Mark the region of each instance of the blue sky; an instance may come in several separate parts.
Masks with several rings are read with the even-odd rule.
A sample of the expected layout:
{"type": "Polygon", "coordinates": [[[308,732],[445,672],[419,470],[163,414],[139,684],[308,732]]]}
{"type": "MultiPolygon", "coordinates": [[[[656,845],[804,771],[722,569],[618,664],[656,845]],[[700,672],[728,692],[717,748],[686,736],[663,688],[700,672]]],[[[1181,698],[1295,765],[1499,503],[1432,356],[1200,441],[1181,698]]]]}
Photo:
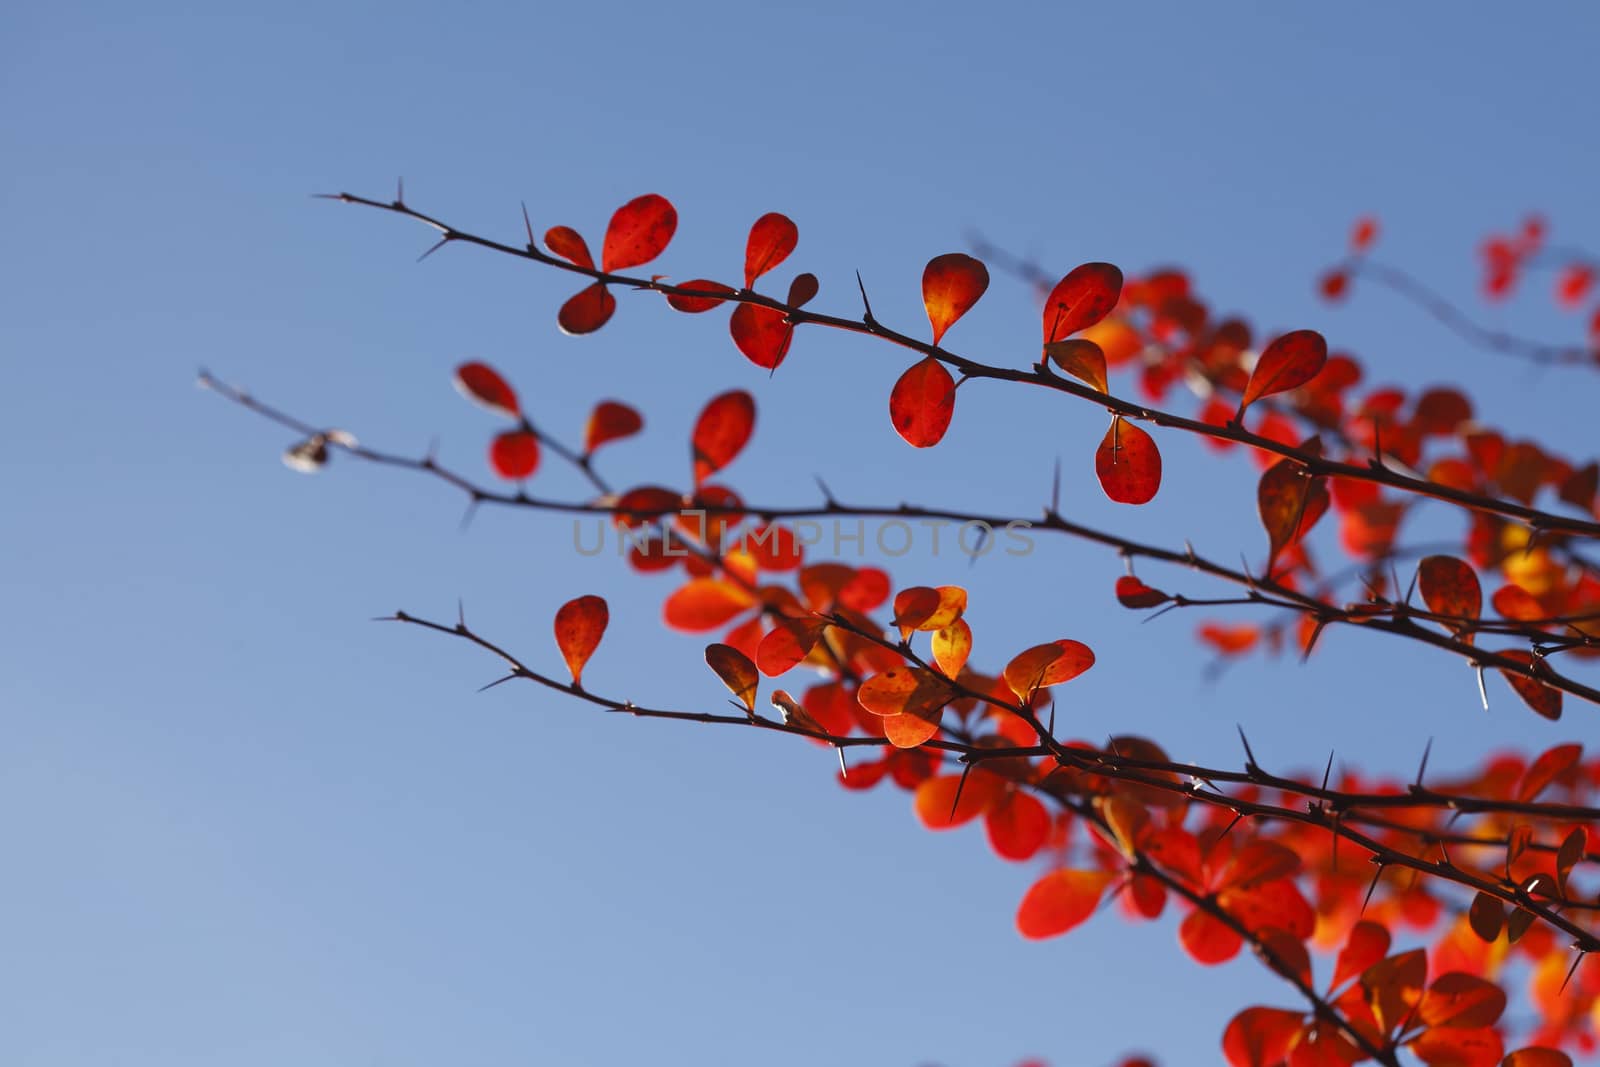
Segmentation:
{"type": "MultiPolygon", "coordinates": [[[[448,617],[462,597],[472,623],[554,670],[550,614],[580,592],[610,597],[614,625],[588,676],[598,688],[667,704],[721,703],[694,639],[660,629],[663,585],[572,554],[562,523],[486,512],[463,534],[458,499],[409,477],[343,464],[306,479],[277,463],[287,436],[192,388],[200,365],[314,421],[348,427],[370,443],[476,465],[491,423],[452,394],[449,371],[467,357],[501,366],[544,426],[574,438],[592,401],[614,395],[646,409],[649,436],[606,458],[618,481],[683,480],[687,427],[712,393],[746,387],[762,407],[756,440],[728,478],[780,502],[813,500],[817,473],[843,498],[1037,510],[1060,455],[1069,511],[1153,539],[1258,555],[1251,472],[1173,443],[1159,500],[1135,515],[1104,502],[1089,473],[1104,414],[999,387],[965,389],[951,436],[930,454],[902,447],[882,411],[902,357],[850,338],[805,335],[772,379],[735,354],[719,315],[691,321],[635,298],[599,336],[569,340],[553,326],[567,280],[463,248],[414,264],[428,235],[398,220],[308,198],[337,189],[386,196],[403,173],[412,202],[462,225],[515,239],[524,199],[538,225],[574,224],[596,241],[613,207],[646,190],[671,196],[683,221],[662,270],[733,275],[751,219],[781,209],[801,225],[793,267],[822,277],[821,308],[853,310],[852,270],[862,270],[882,320],[920,330],[919,270],[973,230],[1063,269],[1084,260],[1187,265],[1213,301],[1270,329],[1317,327],[1386,381],[1468,383],[1485,419],[1591,455],[1592,380],[1469,350],[1382,292],[1330,310],[1311,287],[1359,213],[1384,219],[1383,252],[1462,298],[1473,293],[1477,237],[1538,208],[1578,243],[1596,235],[1592,7],[1559,3],[1518,19],[1502,9],[1272,5],[489,5],[121,5],[22,1],[0,13],[0,194],[9,211],[0,264],[4,518],[0,530],[0,831],[7,857],[0,1058],[13,1065],[339,1065],[708,1063],[1095,1064],[1138,1046],[1176,1063],[1210,1062],[1226,1017],[1249,1000],[1293,1001],[1245,960],[1205,975],[1180,956],[1170,923],[1134,928],[1110,914],[1056,942],[1024,944],[1010,927],[1016,901],[1037,870],[996,861],[975,830],[935,836],[915,828],[904,793],[844,794],[827,753],[745,733],[606,719],[516,685],[476,696],[494,666],[463,646],[366,620],[396,608],[448,617]]],[[[1583,708],[1555,727],[1524,712],[1502,685],[1486,717],[1465,666],[1337,633],[1310,664],[1251,664],[1208,684],[1187,616],[1145,626],[1110,603],[1113,557],[1055,544],[1023,563],[908,559],[896,579],[970,584],[980,660],[1058,635],[1088,640],[1101,662],[1064,695],[1076,734],[1154,734],[1178,756],[1233,762],[1239,722],[1269,764],[1318,765],[1331,747],[1355,763],[1409,769],[1432,736],[1435,768],[1463,767],[1490,746],[1595,739],[1583,708]]],[[[1033,359],[1038,319],[1025,290],[1000,280],[947,343],[996,361],[1033,359]]],[[[1540,295],[1492,312],[1492,322],[1561,340],[1578,334],[1540,295]]],[[[538,487],[578,495],[581,486],[552,468],[538,487]]]]}

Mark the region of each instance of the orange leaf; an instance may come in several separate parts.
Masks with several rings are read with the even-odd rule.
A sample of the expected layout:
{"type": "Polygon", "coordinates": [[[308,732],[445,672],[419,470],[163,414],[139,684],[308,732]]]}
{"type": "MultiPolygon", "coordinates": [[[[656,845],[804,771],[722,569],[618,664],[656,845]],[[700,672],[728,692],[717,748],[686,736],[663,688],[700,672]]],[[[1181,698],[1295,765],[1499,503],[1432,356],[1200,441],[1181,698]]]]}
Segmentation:
{"type": "Polygon", "coordinates": [[[928,778],[917,786],[914,799],[914,810],[925,827],[932,830],[943,830],[957,827],[990,811],[1004,793],[1004,781],[990,772],[975,770],[964,776],[957,774],[928,778]]]}
{"type": "Polygon", "coordinates": [[[875,715],[886,716],[905,714],[933,721],[954,694],[947,681],[932,671],[914,667],[895,667],[867,679],[861,685],[857,695],[860,706],[875,715]]]}
{"type": "Polygon", "coordinates": [[[771,677],[782,674],[805,660],[817,643],[826,625],[822,619],[783,617],[775,620],[774,629],[763,638],[758,648],[756,662],[761,672],[771,677]]]}
{"type": "Polygon", "coordinates": [[[910,367],[896,382],[889,400],[890,416],[895,429],[905,441],[917,448],[931,447],[942,439],[952,419],[955,396],[955,381],[937,358],[930,356],[910,367]]]}
{"type": "Polygon", "coordinates": [[[1308,382],[1319,373],[1327,359],[1327,344],[1321,334],[1311,330],[1299,330],[1282,335],[1270,343],[1258,359],[1243,393],[1239,409],[1240,417],[1249,405],[1259,398],[1294,389],[1308,382]]]}
{"type": "Polygon", "coordinates": [[[1520,586],[1508,583],[1493,594],[1491,602],[1496,612],[1504,618],[1519,621],[1529,621],[1544,618],[1546,613],[1535,597],[1520,586]]]}
{"type": "Polygon", "coordinates": [[[1259,629],[1251,624],[1241,624],[1230,627],[1214,623],[1200,625],[1197,632],[1200,639],[1210,645],[1222,656],[1232,656],[1239,655],[1251,649],[1258,642],[1260,635],[1259,629]]]}
{"type": "Polygon", "coordinates": [[[1111,500],[1126,504],[1141,505],[1154,498],[1160,486],[1162,466],[1160,454],[1151,436],[1143,430],[1118,416],[1114,416],[1111,425],[1097,450],[1095,459],[1097,475],[1106,494],[1111,500]]]}
{"type": "Polygon", "coordinates": [[[913,749],[935,736],[938,732],[942,718],[942,707],[928,716],[909,714],[897,714],[886,716],[881,721],[885,738],[898,749],[913,749]]]}
{"type": "Polygon", "coordinates": [[[1081,265],[1070,272],[1057,284],[1047,298],[1043,313],[1044,343],[1060,340],[1101,321],[1116,305],[1121,293],[1123,278],[1122,272],[1112,264],[1095,262],[1081,265]]]}
{"type": "Polygon", "coordinates": [[[755,417],[755,402],[750,394],[742,390],[733,390],[713,398],[700,413],[692,434],[691,443],[695,483],[699,484],[711,474],[727,466],[744,448],[753,432],[755,417]]]}
{"type": "Polygon", "coordinates": [[[1062,934],[1088,919],[1096,909],[1105,890],[1114,877],[1110,872],[1095,870],[1058,870],[1044,876],[1029,888],[1020,904],[1016,919],[1017,927],[1022,936],[1029,939],[1044,939],[1062,934]]]}
{"type": "Polygon", "coordinates": [[[643,426],[642,417],[637,410],[628,405],[616,401],[604,400],[596,405],[588,420],[585,435],[585,453],[591,453],[604,444],[631,436],[639,432],[643,426]]]}
{"type": "Polygon", "coordinates": [[[970,256],[960,253],[948,253],[934,258],[926,265],[922,280],[923,299],[933,332],[933,345],[938,345],[947,329],[976,304],[989,286],[989,275],[984,263],[970,256]]]}
{"type": "Polygon", "coordinates": [[[701,632],[717,628],[757,603],[755,598],[743,588],[723,579],[711,578],[694,578],[670,596],[664,604],[664,620],[669,627],[682,631],[701,632]]]}
{"type": "Polygon", "coordinates": [[[1180,942],[1189,955],[1198,963],[1209,966],[1219,964],[1235,957],[1242,947],[1243,940],[1240,934],[1207,912],[1198,909],[1191,912],[1182,923],[1179,930],[1180,942]]]}
{"type": "Polygon", "coordinates": [[[558,313],[558,326],[565,333],[572,335],[582,335],[594,332],[603,326],[615,312],[616,300],[604,284],[597,282],[582,290],[566,301],[558,313]]]}
{"type": "Polygon", "coordinates": [[[716,643],[706,646],[705,661],[753,716],[759,680],[755,665],[744,653],[729,645],[716,643]]]}
{"type": "Polygon", "coordinates": [[[894,623],[906,637],[913,631],[937,631],[952,624],[963,615],[967,604],[967,591],[960,586],[942,586],[937,588],[923,587],[909,587],[896,595],[894,603],[894,623]]]}
{"type": "Polygon", "coordinates": [[[1300,870],[1300,856],[1287,846],[1271,840],[1256,839],[1247,843],[1232,857],[1222,886],[1228,888],[1248,888],[1292,876],[1300,870]]]}
{"type": "Polygon", "coordinates": [[[1012,790],[986,812],[985,821],[987,834],[992,848],[1002,858],[1018,862],[1028,860],[1042,848],[1049,834],[1051,820],[1047,808],[1035,797],[1022,791],[1012,790]]]}
{"type": "Polygon", "coordinates": [[[1232,1019],[1224,1032],[1222,1047],[1229,1067],[1272,1067],[1283,1062],[1303,1025],[1303,1013],[1265,1007],[1250,1007],[1241,1012],[1232,1019]]]}
{"type": "Polygon", "coordinates": [[[1087,383],[1102,393],[1108,392],[1106,356],[1100,346],[1093,341],[1079,338],[1052,342],[1044,346],[1046,355],[1065,372],[1087,383]]]}
{"type": "Polygon", "coordinates": [[[970,655],[972,644],[972,634],[969,624],[963,619],[957,619],[949,625],[934,632],[931,641],[932,654],[937,665],[944,675],[952,679],[958,678],[970,655]]]}
{"type": "Polygon", "coordinates": [[[763,215],[753,224],[747,242],[745,258],[745,288],[751,288],[757,279],[777,266],[793,252],[798,242],[798,230],[796,224],[783,214],[774,212],[763,215]]]}
{"type": "Polygon", "coordinates": [[[646,263],[660,255],[672,238],[677,224],[677,213],[672,204],[657,194],[645,194],[625,204],[614,213],[607,230],[602,249],[602,269],[607,272],[614,272],[646,263]]]}
{"type": "Polygon", "coordinates": [[[1481,614],[1482,594],[1478,579],[1470,565],[1453,557],[1441,555],[1428,556],[1420,562],[1418,571],[1420,592],[1430,611],[1438,614],[1474,620],[1481,614]]]}
{"type": "Polygon", "coordinates": [[[548,230],[545,236],[545,243],[551,252],[583,268],[593,269],[594,261],[585,241],[579,233],[570,227],[558,226],[548,230]]]}
{"type": "Polygon", "coordinates": [[[1380,961],[1367,969],[1360,978],[1360,987],[1382,1032],[1387,1034],[1412,1012],[1422,996],[1427,970],[1426,950],[1416,949],[1380,961]]]}
{"type": "Polygon", "coordinates": [[[686,313],[701,313],[715,308],[737,292],[733,288],[708,279],[697,279],[679,284],[676,288],[694,291],[695,296],[684,293],[669,293],[666,297],[668,303],[673,309],[686,313]]]}
{"type": "Polygon", "coordinates": [[[509,480],[521,480],[530,477],[538,467],[540,456],[539,440],[534,434],[526,430],[519,429],[498,434],[491,443],[489,457],[492,468],[499,477],[509,480]]]}
{"type": "Polygon", "coordinates": [[[520,414],[519,402],[515,392],[500,374],[488,365],[480,362],[470,362],[457,366],[453,382],[462,395],[496,413],[514,418],[520,414]]]}
{"type": "Polygon", "coordinates": [[[730,333],[738,348],[751,362],[765,369],[774,370],[782,363],[788,351],[793,333],[793,326],[786,321],[785,313],[754,304],[739,304],[730,317],[730,333]]]}
{"type": "Polygon", "coordinates": [[[562,606],[555,615],[554,628],[555,639],[572,676],[574,685],[580,685],[583,668],[597,647],[608,624],[609,614],[607,602],[602,597],[587,595],[573,599],[562,606]]]}
{"type": "Polygon", "coordinates": [[[1527,770],[1516,792],[1516,799],[1520,802],[1531,802],[1551,783],[1578,764],[1583,750],[1580,744],[1570,743],[1555,746],[1542,753],[1527,770]]]}
{"type": "Polygon", "coordinates": [[[1075,640],[1063,639],[1034,646],[1020,653],[1009,662],[1004,670],[1004,677],[1008,685],[1020,700],[1027,700],[1035,690],[1064,682],[1076,677],[1094,665],[1095,656],[1089,647],[1075,640]]]}
{"type": "Polygon", "coordinates": [[[1532,1046],[1514,1051],[1503,1060],[1499,1067],[1573,1067],[1573,1060],[1564,1052],[1546,1047],[1532,1046]]]}

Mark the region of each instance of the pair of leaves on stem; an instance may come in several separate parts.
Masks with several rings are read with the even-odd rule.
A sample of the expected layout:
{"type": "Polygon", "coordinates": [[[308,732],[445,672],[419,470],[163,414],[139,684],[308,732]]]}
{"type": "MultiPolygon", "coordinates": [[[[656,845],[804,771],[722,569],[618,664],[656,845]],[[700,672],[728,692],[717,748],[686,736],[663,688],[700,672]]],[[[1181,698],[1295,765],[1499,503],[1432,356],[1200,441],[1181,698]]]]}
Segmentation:
{"type": "MultiPolygon", "coordinates": [[[[667,199],[656,194],[646,194],[630,201],[613,213],[604,238],[599,270],[613,273],[650,262],[663,252],[673,237],[678,221],[676,209],[667,199]]],[[[564,333],[579,335],[594,332],[606,324],[615,312],[616,300],[604,282],[596,281],[569,299],[558,312],[558,324],[564,333]]],[[[586,270],[595,270],[595,262],[583,237],[571,227],[557,226],[546,231],[545,242],[550,252],[586,270]]]]}
{"type": "MultiPolygon", "coordinates": [[[[524,415],[516,392],[498,371],[483,362],[469,362],[456,367],[454,384],[461,394],[497,415],[516,421],[520,425],[496,436],[490,443],[489,464],[497,475],[508,480],[525,480],[537,471],[541,457],[540,438],[524,415]]],[[[595,406],[586,424],[584,452],[587,457],[604,444],[632,436],[643,429],[643,419],[637,410],[619,401],[603,400],[595,406]]]]}

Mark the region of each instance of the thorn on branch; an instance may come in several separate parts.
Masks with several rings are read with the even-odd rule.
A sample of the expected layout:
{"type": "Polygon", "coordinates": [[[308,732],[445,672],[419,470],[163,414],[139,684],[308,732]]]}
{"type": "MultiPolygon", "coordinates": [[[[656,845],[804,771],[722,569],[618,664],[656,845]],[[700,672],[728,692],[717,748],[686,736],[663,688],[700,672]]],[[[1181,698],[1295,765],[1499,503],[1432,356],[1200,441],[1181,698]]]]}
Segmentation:
{"type": "Polygon", "coordinates": [[[1240,737],[1247,759],[1247,770],[1253,772],[1261,770],[1255,759],[1253,752],[1241,725],[1236,724],[1236,728],[1240,737]]]}
{"type": "Polygon", "coordinates": [[[865,290],[863,281],[860,272],[856,270],[856,276],[861,297],[863,301],[864,309],[863,321],[869,326],[873,326],[877,325],[865,290]]]}

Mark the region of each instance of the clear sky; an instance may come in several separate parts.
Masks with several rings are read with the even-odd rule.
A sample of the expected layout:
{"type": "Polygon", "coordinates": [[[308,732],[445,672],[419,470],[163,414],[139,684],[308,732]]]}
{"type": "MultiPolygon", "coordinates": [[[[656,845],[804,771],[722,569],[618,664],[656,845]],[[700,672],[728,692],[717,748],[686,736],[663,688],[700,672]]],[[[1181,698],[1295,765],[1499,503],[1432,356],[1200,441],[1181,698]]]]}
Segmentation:
{"type": "MultiPolygon", "coordinates": [[[[1225,1019],[1248,1001],[1294,1002],[1247,959],[1204,974],[1179,953],[1171,922],[1136,928],[1109,914],[1055,942],[1025,944],[1011,930],[1015,903],[1038,870],[995,860],[975,828],[937,836],[915,827],[904,793],[844,794],[826,751],[733,732],[603,718],[523,686],[476,695],[495,665],[453,642],[366,620],[396,608],[448,617],[461,597],[473,624],[556,670],[550,613],[580,592],[610,597],[614,625],[588,676],[595,686],[642,700],[711,707],[723,699],[693,637],[665,634],[657,619],[669,586],[572,553],[564,523],[486,512],[463,534],[458,499],[403,475],[342,464],[309,479],[278,464],[287,436],[192,387],[200,365],[314,421],[348,427],[370,443],[478,465],[491,422],[452,394],[450,368],[469,357],[504,368],[543,425],[575,437],[593,400],[614,395],[645,408],[649,435],[606,458],[618,481],[684,480],[686,429],[706,396],[742,386],[762,405],[756,441],[728,478],[768,500],[809,502],[818,473],[845,499],[1039,508],[1060,455],[1068,510],[1155,539],[1259,556],[1251,470],[1172,443],[1163,495],[1137,515],[1103,501],[1090,469],[1104,414],[1002,388],[964,389],[950,437],[928,454],[901,446],[883,412],[901,357],[851,338],[804,335],[772,379],[734,353],[720,315],[690,321],[627,294],[611,327],[587,340],[561,337],[553,320],[570,282],[511,260],[454,248],[416,265],[428,234],[399,220],[308,198],[337,189],[387,196],[403,174],[411,201],[461,224],[516,240],[522,199],[539,225],[575,224],[596,241],[612,208],[647,190],[671,196],[683,221],[661,270],[734,275],[751,220],[780,209],[801,225],[795,268],[822,276],[821,308],[853,311],[852,270],[861,269],[882,320],[920,331],[919,271],[974,230],[1062,269],[1084,260],[1187,265],[1214,302],[1270,328],[1317,327],[1388,381],[1469,383],[1487,419],[1590,456],[1594,381],[1586,372],[1535,372],[1458,343],[1382,292],[1329,310],[1312,285],[1361,212],[1384,219],[1384,255],[1470,299],[1477,237],[1539,208],[1573,241],[1599,235],[1592,6],[1193,4],[770,5],[760,4],[104,4],[15,0],[0,13],[0,198],[7,219],[0,254],[0,623],[1,1061],[17,1067],[431,1067],[438,1064],[1011,1064],[1027,1056],[1089,1066],[1141,1047],[1175,1064],[1212,1062],[1225,1019]]],[[[1250,664],[1208,684],[1188,614],[1145,626],[1110,602],[1115,558],[1053,545],[1027,562],[908,559],[897,580],[971,584],[980,662],[1058,635],[1094,644],[1101,664],[1062,695],[1072,734],[1155,734],[1179,757],[1236,762],[1239,722],[1269,765],[1319,766],[1331,747],[1353,763],[1409,769],[1432,736],[1435,768],[1462,767],[1493,745],[1597,739],[1589,708],[1547,725],[1498,685],[1487,717],[1463,665],[1338,632],[1308,666],[1250,664]]],[[[996,361],[1033,359],[1038,323],[1028,292],[1000,278],[948,344],[996,361]]],[[[1492,313],[1492,321],[1560,340],[1579,336],[1540,293],[1492,313]]],[[[577,495],[582,487],[553,469],[538,487],[577,495]]]]}

